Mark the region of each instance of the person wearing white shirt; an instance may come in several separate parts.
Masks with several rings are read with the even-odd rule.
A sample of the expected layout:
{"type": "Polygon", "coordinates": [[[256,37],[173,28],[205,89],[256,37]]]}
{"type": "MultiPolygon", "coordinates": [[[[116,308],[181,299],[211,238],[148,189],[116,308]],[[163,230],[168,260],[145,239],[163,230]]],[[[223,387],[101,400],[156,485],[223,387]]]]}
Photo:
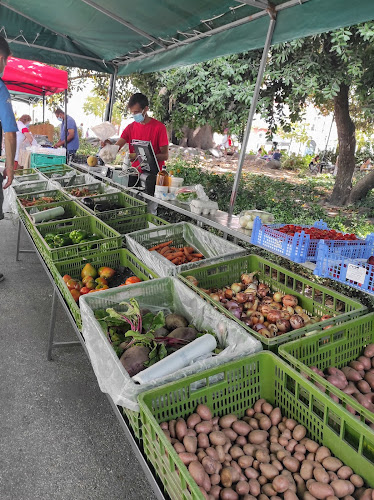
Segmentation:
{"type": "Polygon", "coordinates": [[[17,138],[16,154],[15,156],[14,169],[18,169],[18,164],[19,154],[20,150],[25,148],[33,143],[33,137],[28,128],[30,124],[31,120],[30,116],[25,114],[21,116],[17,123],[18,130],[16,134],[17,138]]]}

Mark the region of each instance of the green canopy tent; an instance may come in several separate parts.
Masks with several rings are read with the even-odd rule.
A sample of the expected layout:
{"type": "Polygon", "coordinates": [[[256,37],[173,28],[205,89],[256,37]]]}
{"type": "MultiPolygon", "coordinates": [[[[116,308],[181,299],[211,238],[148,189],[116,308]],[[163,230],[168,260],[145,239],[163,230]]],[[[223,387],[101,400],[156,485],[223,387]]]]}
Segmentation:
{"type": "Polygon", "coordinates": [[[272,0],[191,0],[184,2],[173,0],[95,0],[39,0],[35,3],[22,0],[6,0],[0,2],[0,33],[6,37],[15,56],[51,63],[90,69],[112,74],[107,119],[111,116],[116,75],[126,75],[136,72],[151,72],[199,62],[217,57],[260,48],[264,49],[241,151],[230,204],[230,213],[234,205],[246,148],[266,62],[266,55],[271,44],[299,38],[374,19],[374,0],[366,0],[272,0]]]}

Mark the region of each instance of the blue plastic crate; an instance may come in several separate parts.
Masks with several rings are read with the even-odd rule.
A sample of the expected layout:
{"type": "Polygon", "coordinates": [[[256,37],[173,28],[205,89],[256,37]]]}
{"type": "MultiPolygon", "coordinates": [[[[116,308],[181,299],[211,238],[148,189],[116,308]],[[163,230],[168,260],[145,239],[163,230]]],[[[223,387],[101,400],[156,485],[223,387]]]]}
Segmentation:
{"type": "MultiPolygon", "coordinates": [[[[313,239],[303,231],[292,236],[283,233],[277,230],[286,224],[263,225],[260,217],[255,218],[251,239],[251,243],[261,247],[298,263],[303,263],[307,261],[317,262],[317,246],[321,240],[313,239]]],[[[325,243],[327,247],[334,250],[338,248],[351,248],[355,249],[359,252],[363,252],[369,256],[374,249],[374,233],[372,233],[364,240],[334,240],[326,240],[325,243]]],[[[329,230],[328,225],[322,220],[315,222],[313,226],[302,226],[306,228],[313,228],[329,230]]]]}
{"type": "MultiPolygon", "coordinates": [[[[366,247],[368,248],[348,246],[343,248],[335,248],[333,249],[321,240],[318,247],[316,266],[314,274],[318,276],[329,278],[368,293],[374,294],[374,265],[368,264],[367,258],[374,254],[372,243],[366,247]]],[[[372,240],[372,234],[366,237],[372,240]]]]}
{"type": "Polygon", "coordinates": [[[62,156],[50,154],[32,153],[30,163],[31,168],[37,168],[42,171],[41,167],[46,166],[48,167],[52,165],[60,165],[66,163],[66,156],[62,154],[62,156]]]}

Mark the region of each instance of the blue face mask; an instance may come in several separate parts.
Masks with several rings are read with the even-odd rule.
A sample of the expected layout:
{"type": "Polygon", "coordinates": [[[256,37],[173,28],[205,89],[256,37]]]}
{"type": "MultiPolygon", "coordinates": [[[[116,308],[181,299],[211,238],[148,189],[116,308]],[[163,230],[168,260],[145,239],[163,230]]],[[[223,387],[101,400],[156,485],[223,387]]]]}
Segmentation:
{"type": "Polygon", "coordinates": [[[59,117],[57,117],[58,121],[63,122],[64,121],[63,118],[59,117]]]}
{"type": "Polygon", "coordinates": [[[133,114],[133,118],[135,122],[140,123],[144,121],[144,117],[143,113],[138,113],[134,115],[133,114]]]}

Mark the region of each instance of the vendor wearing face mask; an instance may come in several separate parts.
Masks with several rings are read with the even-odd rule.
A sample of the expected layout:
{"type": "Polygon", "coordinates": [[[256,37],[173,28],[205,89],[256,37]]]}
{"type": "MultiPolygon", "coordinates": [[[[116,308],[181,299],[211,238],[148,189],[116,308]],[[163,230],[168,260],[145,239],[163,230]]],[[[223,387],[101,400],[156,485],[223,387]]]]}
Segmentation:
{"type": "Polygon", "coordinates": [[[17,123],[18,130],[17,133],[17,146],[15,158],[14,167],[16,170],[18,167],[18,162],[20,149],[30,146],[33,142],[33,137],[28,128],[31,122],[31,117],[25,114],[21,116],[17,123]]]}
{"type": "MultiPolygon", "coordinates": [[[[120,149],[127,143],[129,144],[130,158],[135,160],[135,151],[131,143],[133,139],[137,140],[150,141],[154,150],[160,170],[168,158],[168,148],[169,142],[166,128],[164,124],[157,120],[148,116],[149,105],[148,98],[141,93],[134,93],[131,97],[128,103],[128,108],[133,117],[134,122],[129,125],[125,128],[116,144],[120,149]]],[[[137,161],[132,164],[140,171],[139,162],[137,161]]]]}
{"type": "MultiPolygon", "coordinates": [[[[78,132],[75,120],[67,114],[67,132],[68,130],[67,139],[67,151],[69,155],[75,154],[79,148],[79,139],[78,132]]],[[[56,118],[61,122],[60,140],[54,146],[54,148],[62,147],[66,148],[65,141],[65,115],[63,111],[58,107],[55,111],[56,118]]]]}

